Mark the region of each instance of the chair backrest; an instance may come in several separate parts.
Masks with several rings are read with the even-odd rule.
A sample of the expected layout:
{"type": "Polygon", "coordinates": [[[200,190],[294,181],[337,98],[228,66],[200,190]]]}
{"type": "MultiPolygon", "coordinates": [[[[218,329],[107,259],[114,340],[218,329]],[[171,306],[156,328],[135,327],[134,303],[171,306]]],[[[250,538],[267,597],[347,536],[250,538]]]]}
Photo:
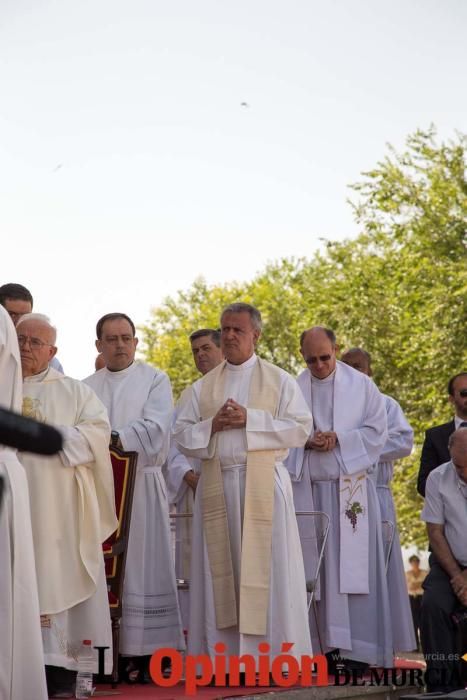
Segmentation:
{"type": "Polygon", "coordinates": [[[169,514],[171,526],[172,544],[175,566],[175,571],[178,590],[189,590],[190,573],[191,545],[192,540],[191,533],[193,514],[192,512],[173,512],[169,514]]]}
{"type": "Polygon", "coordinates": [[[111,614],[121,615],[122,592],[131,515],[138,456],[137,452],[125,452],[111,445],[110,454],[114,478],[115,500],[118,522],[118,528],[103,544],[103,549],[105,560],[105,568],[111,614]]]}
{"type": "Polygon", "coordinates": [[[384,552],[385,562],[385,568],[387,572],[393,544],[394,540],[395,531],[395,527],[393,522],[388,520],[381,520],[382,530],[382,535],[384,552]]]}
{"type": "Polygon", "coordinates": [[[315,593],[318,585],[319,575],[323,559],[330,527],[330,519],[328,514],[323,511],[296,511],[297,520],[305,562],[305,570],[307,582],[307,591],[310,593],[315,593]]]}

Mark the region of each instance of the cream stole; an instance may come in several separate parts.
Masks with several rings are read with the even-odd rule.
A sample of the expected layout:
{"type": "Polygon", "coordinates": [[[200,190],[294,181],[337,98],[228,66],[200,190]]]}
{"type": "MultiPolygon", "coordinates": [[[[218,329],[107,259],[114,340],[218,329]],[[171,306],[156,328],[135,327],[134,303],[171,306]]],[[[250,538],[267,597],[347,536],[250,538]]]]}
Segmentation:
{"type": "MultiPolygon", "coordinates": [[[[34,540],[41,614],[54,614],[66,610],[87,599],[95,592],[102,565],[102,543],[118,526],[115,510],[113,475],[108,446],[110,428],[105,409],[90,388],[50,368],[44,374],[38,375],[36,380],[26,379],[24,385],[23,414],[54,425],[74,425],[87,440],[93,453],[94,461],[74,467],[64,467],[59,455],[44,457],[22,453],[21,458],[27,473],[31,494],[41,487],[54,504],[43,519],[34,540]],[[53,557],[49,554],[54,542],[53,535],[57,521],[62,522],[61,547],[53,549],[53,557]],[[69,574],[70,567],[76,567],[72,579],[69,574]],[[41,464],[47,465],[40,477],[41,464]],[[46,585],[48,581],[54,581],[54,586],[46,585]]],[[[33,511],[33,531],[36,524],[33,511]]]]}
{"type": "MultiPolygon", "coordinates": [[[[248,451],[247,460],[245,502],[242,537],[239,631],[244,634],[265,635],[267,630],[272,540],[272,527],[274,492],[275,450],[248,451]]],[[[222,629],[237,625],[238,621],[236,596],[220,459],[216,456],[202,462],[203,486],[201,494],[204,530],[212,579],[217,628],[222,629]]],[[[252,371],[247,408],[262,410],[276,416],[280,396],[281,374],[278,368],[258,358],[252,371]]],[[[214,416],[224,403],[224,388],[227,369],[225,360],[202,379],[200,399],[201,421],[214,416]]],[[[213,438],[217,452],[217,432],[213,438]]]]}

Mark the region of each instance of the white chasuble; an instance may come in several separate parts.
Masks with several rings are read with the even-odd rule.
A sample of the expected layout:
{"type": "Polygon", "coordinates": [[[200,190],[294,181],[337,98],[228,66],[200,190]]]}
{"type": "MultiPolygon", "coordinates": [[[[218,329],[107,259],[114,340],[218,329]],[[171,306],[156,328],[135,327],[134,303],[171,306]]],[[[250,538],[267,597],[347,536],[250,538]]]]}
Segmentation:
{"type": "MultiPolygon", "coordinates": [[[[219,459],[228,527],[236,602],[240,600],[241,567],[248,451],[274,450],[275,461],[271,551],[266,631],[263,635],[244,633],[236,626],[219,629],[217,625],[211,570],[205,538],[201,498],[195,498],[194,513],[190,597],[189,653],[206,653],[215,657],[215,644],[220,641],[226,644],[226,654],[250,653],[257,659],[259,642],[266,641],[271,644],[271,654],[280,654],[281,642],[288,641],[296,644],[290,653],[297,657],[310,653],[309,632],[306,620],[306,596],[304,572],[289,476],[281,462],[289,448],[304,443],[311,428],[311,418],[295,381],[281,369],[277,415],[258,408],[247,408],[247,423],[245,428],[223,431],[211,438],[212,418],[203,419],[200,405],[203,377],[191,387],[187,398],[180,407],[174,429],[174,437],[179,450],[187,456],[205,460],[219,459]]],[[[248,406],[253,369],[258,358],[254,355],[242,365],[225,364],[222,394],[222,403],[231,398],[244,407],[248,406]]],[[[202,468],[198,489],[202,489],[205,476],[202,468]]]]}
{"type": "MultiPolygon", "coordinates": [[[[0,445],[0,474],[3,484],[3,497],[0,509],[0,698],[7,700],[47,699],[42,641],[40,630],[40,619],[30,513],[28,485],[24,470],[17,458],[15,450],[0,445]]],[[[0,306],[0,407],[20,413],[21,409],[22,391],[21,367],[16,334],[12,321],[4,308],[0,306]]]]}
{"type": "MultiPolygon", "coordinates": [[[[43,638],[46,663],[73,670],[77,669],[77,656],[83,639],[88,638],[96,645],[111,646],[111,631],[101,543],[116,529],[113,477],[108,448],[110,428],[104,406],[84,383],[65,376],[50,367],[43,372],[25,379],[23,387],[23,413],[58,428],[64,436],[63,450],[55,456],[40,456],[22,453],[21,460],[25,468],[29,485],[43,638]]],[[[110,670],[112,661],[109,657],[107,661],[110,670]]],[[[97,655],[94,666],[97,671],[97,655]]]]}
{"type": "Polygon", "coordinates": [[[149,655],[161,647],[185,648],[178,602],[170,530],[167,491],[162,469],[168,453],[173,404],[170,382],[166,374],[137,360],[124,370],[112,372],[105,368],[88,377],[85,381],[96,393],[107,409],[112,429],[118,431],[124,450],[138,452],[138,459],[125,573],[120,641],[121,654],[131,656],[149,655]]]}

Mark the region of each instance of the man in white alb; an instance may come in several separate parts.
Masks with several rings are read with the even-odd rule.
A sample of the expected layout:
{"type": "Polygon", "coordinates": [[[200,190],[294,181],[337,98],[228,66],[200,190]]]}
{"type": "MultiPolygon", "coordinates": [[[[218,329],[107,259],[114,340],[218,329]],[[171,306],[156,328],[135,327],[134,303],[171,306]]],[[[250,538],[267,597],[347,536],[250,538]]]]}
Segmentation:
{"type": "MultiPolygon", "coordinates": [[[[166,475],[169,503],[175,504],[178,517],[175,530],[176,536],[175,563],[177,578],[189,581],[190,577],[189,571],[191,554],[192,536],[192,516],[194,499],[200,471],[200,460],[187,457],[180,452],[172,440],[167,462],[166,475]]],[[[220,331],[212,329],[199,329],[189,336],[194,361],[197,369],[203,376],[216,367],[223,359],[223,355],[220,345],[220,331]]],[[[188,629],[188,591],[181,588],[178,592],[183,625],[184,629],[188,629]]],[[[173,416],[176,418],[176,408],[173,416]]]]}
{"type": "MultiPolygon", "coordinates": [[[[118,527],[115,512],[113,477],[108,448],[110,429],[105,408],[91,389],[82,382],[63,375],[48,365],[56,350],[56,330],[42,314],[27,314],[18,321],[17,330],[23,374],[23,414],[53,425],[61,431],[64,441],[63,450],[56,456],[38,456],[23,452],[20,457],[28,478],[43,641],[48,685],[50,695],[71,689],[75,680],[78,656],[83,639],[91,639],[93,646],[113,647],[102,548],[102,543],[118,527]]],[[[111,653],[106,656],[106,672],[111,673],[111,653]]],[[[95,653],[94,672],[99,670],[95,653]]]]}
{"type": "MultiPolygon", "coordinates": [[[[26,476],[14,450],[0,444],[0,479],[1,483],[0,510],[0,630],[0,698],[12,700],[22,700],[26,698],[47,699],[37,586],[32,535],[28,487],[26,476]]],[[[0,408],[21,412],[22,390],[21,367],[17,339],[13,324],[4,308],[0,304],[0,408]]]]}
{"type": "MultiPolygon", "coordinates": [[[[376,488],[380,506],[383,525],[387,530],[388,537],[392,542],[387,572],[394,649],[398,651],[413,651],[417,646],[414,632],[398,530],[396,512],[391,487],[395,461],[410,455],[413,445],[413,432],[398,402],[390,396],[383,394],[386,408],[388,428],[388,437],[372,477],[376,480],[376,488]]],[[[341,355],[341,361],[366,375],[372,377],[371,356],[367,351],[361,348],[351,348],[341,355]]]]}
{"type": "Polygon", "coordinates": [[[298,658],[311,652],[306,610],[306,593],[304,571],[289,475],[282,463],[289,448],[304,444],[311,427],[311,417],[294,379],[282,370],[260,359],[254,351],[261,332],[261,316],[258,310],[248,304],[236,303],[226,307],[221,314],[221,344],[226,360],[187,389],[180,404],[173,433],[178,449],[188,457],[201,459],[201,472],[194,509],[188,649],[191,654],[207,654],[214,658],[216,642],[225,643],[225,656],[250,654],[257,660],[259,642],[269,642],[271,657],[279,655],[283,641],[295,644],[289,653],[298,658]]]}
{"type": "Polygon", "coordinates": [[[138,452],[138,460],[124,583],[120,651],[123,656],[130,657],[123,670],[128,679],[144,681],[150,656],[156,650],[163,647],[183,649],[184,645],[177,596],[174,565],[171,552],[170,531],[167,495],[162,469],[168,453],[173,403],[170,382],[165,373],[135,359],[137,341],[134,324],[129,317],[121,313],[109,313],[98,320],[96,346],[106,366],[84,380],[95,392],[107,408],[115,443],[124,450],[138,452]]]}
{"type": "MultiPolygon", "coordinates": [[[[313,416],[314,425],[304,449],[292,451],[286,464],[292,476],[295,506],[297,511],[323,510],[330,517],[330,530],[321,570],[318,609],[319,634],[324,648],[319,651],[328,653],[331,670],[337,653],[345,659],[348,666],[358,667],[362,664],[373,664],[384,667],[392,667],[393,651],[388,592],[385,568],[380,509],[374,482],[369,476],[378,460],[387,438],[387,423],[384,399],[373,382],[363,374],[336,360],[336,343],[333,331],[315,326],[301,335],[301,353],[308,368],[299,375],[298,382],[313,416]]],[[[314,570],[313,551],[309,547],[308,533],[300,528],[307,572],[314,570]]],[[[320,645],[313,617],[309,617],[315,651],[320,645]]]]}

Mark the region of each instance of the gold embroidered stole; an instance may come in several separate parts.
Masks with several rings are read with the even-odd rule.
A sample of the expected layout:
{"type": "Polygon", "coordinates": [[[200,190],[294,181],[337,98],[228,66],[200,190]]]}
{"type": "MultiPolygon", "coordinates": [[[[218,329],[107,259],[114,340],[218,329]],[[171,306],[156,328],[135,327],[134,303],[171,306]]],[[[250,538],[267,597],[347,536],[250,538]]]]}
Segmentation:
{"type": "MultiPolygon", "coordinates": [[[[267,629],[272,541],[272,526],[274,493],[275,450],[261,450],[247,453],[247,460],[244,517],[243,521],[240,589],[240,633],[265,635],[267,629]]],[[[238,625],[237,605],[228,526],[220,462],[217,453],[218,432],[213,438],[215,442],[215,457],[202,462],[203,485],[202,504],[204,530],[212,579],[217,629],[238,625]]],[[[247,408],[266,411],[276,417],[280,394],[281,374],[278,368],[258,358],[252,371],[247,408]]],[[[224,391],[226,372],[226,361],[204,376],[201,387],[200,404],[201,419],[205,420],[214,416],[225,402],[224,391]]]]}

